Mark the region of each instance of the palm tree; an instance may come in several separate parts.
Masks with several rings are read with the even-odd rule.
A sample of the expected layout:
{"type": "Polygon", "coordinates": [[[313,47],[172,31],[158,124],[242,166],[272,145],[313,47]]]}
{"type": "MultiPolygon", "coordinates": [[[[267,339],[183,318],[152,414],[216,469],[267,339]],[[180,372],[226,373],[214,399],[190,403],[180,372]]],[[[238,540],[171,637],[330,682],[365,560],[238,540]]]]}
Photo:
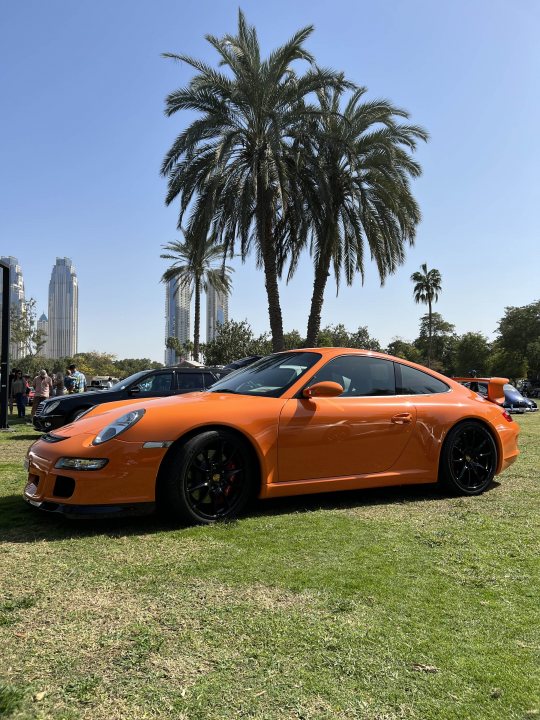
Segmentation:
{"type": "MultiPolygon", "coordinates": [[[[301,157],[306,166],[298,175],[305,200],[305,215],[311,224],[311,247],[315,268],[311,305],[307,329],[306,346],[316,346],[319,331],[325,289],[332,268],[338,291],[342,272],[348,285],[352,284],[355,274],[360,273],[363,283],[365,244],[376,264],[381,284],[405,259],[404,245],[413,243],[420,212],[410,189],[409,179],[420,176],[421,168],[411,157],[409,151],[414,151],[418,140],[427,140],[427,132],[418,126],[399,123],[409,114],[384,100],[362,101],[366,88],[357,88],[341,112],[342,89],[328,89],[318,93],[320,113],[310,118],[300,141],[306,145],[306,151],[301,157]]],[[[298,244],[291,254],[291,268],[294,272],[300,248],[298,244]]]]}
{"type": "Polygon", "coordinates": [[[429,271],[426,263],[422,263],[420,272],[414,272],[411,276],[411,281],[415,283],[413,291],[414,299],[416,303],[423,303],[428,305],[428,356],[427,361],[428,367],[431,367],[432,341],[433,316],[432,309],[432,304],[438,300],[438,296],[442,289],[442,281],[440,271],[434,268],[429,271]]]}
{"type": "Polygon", "coordinates": [[[190,298],[195,295],[194,339],[193,346],[193,359],[199,361],[200,331],[200,301],[201,291],[207,292],[210,286],[219,292],[226,293],[230,292],[230,274],[233,269],[223,264],[224,246],[215,242],[214,238],[205,236],[199,237],[192,232],[184,232],[184,240],[177,240],[162,246],[166,253],[161,254],[161,258],[173,261],[172,265],[163,273],[161,281],[165,283],[175,279],[178,283],[176,291],[180,288],[188,290],[190,298]]]}
{"type": "Polygon", "coordinates": [[[166,100],[166,114],[170,116],[181,110],[197,111],[200,115],[176,139],[163,161],[161,173],[168,178],[167,204],[180,198],[180,222],[190,203],[192,208],[190,226],[212,226],[230,255],[239,237],[242,259],[254,248],[258,266],[264,269],[269,317],[274,351],[283,349],[283,325],[278,286],[279,270],[278,256],[280,242],[286,234],[294,238],[299,221],[294,216],[299,203],[291,195],[291,166],[287,161],[295,132],[303,117],[313,110],[304,99],[327,86],[344,84],[343,78],[332,71],[311,67],[302,75],[292,68],[296,61],[314,62],[303,45],[313,30],[311,26],[301,29],[286,43],[272,52],[267,59],[262,59],[256,30],[247,24],[243,13],[239,10],[237,35],[206,38],[218,54],[223,71],[185,55],[165,54],[170,58],[185,62],[197,71],[188,86],[171,93],[166,100]]]}

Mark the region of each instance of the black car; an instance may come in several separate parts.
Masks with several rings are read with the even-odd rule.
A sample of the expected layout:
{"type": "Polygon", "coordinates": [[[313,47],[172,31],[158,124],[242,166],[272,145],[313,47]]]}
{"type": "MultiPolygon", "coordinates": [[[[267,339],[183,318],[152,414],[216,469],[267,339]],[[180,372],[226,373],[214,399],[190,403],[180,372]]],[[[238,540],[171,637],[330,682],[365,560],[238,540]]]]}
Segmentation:
{"type": "Polygon", "coordinates": [[[218,378],[215,372],[206,368],[169,368],[138,372],[115,384],[109,389],[64,395],[50,398],[40,403],[33,419],[34,427],[40,431],[47,432],[74,421],[92,407],[105,403],[123,400],[168,396],[203,390],[211,386],[218,378]]]}

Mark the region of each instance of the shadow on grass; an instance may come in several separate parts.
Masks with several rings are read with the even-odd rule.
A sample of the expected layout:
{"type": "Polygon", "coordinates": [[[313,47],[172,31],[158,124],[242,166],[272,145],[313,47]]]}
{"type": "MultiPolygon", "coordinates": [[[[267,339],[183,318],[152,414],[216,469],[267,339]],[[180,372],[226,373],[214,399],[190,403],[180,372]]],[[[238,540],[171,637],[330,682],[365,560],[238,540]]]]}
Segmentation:
{"type": "MultiPolygon", "coordinates": [[[[103,519],[71,520],[59,514],[49,514],[31,507],[18,495],[0,497],[0,542],[29,543],[39,541],[55,542],[63,540],[93,536],[110,536],[115,537],[156,533],[181,528],[181,524],[174,524],[163,519],[156,513],[147,516],[128,518],[124,517],[103,519]]],[[[345,510],[365,507],[439,501],[457,497],[441,490],[436,484],[429,485],[403,486],[295,496],[261,501],[255,500],[243,517],[248,518],[315,512],[321,510],[345,510]]],[[[493,482],[486,493],[498,487],[499,483],[493,482]]]]}

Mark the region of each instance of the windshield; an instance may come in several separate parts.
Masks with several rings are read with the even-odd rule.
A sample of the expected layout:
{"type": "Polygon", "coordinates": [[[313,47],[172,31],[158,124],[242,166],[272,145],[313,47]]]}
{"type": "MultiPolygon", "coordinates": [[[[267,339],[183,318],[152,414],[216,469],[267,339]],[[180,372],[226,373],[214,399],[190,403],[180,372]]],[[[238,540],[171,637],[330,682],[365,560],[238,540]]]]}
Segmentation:
{"type": "Polygon", "coordinates": [[[320,353],[308,352],[289,352],[268,356],[245,368],[235,371],[213,385],[210,392],[221,393],[230,393],[271,397],[278,397],[321,358],[320,353]]]}
{"type": "Polygon", "coordinates": [[[148,374],[149,371],[140,371],[124,379],[113,385],[110,389],[114,391],[124,390],[128,385],[130,385],[137,380],[148,374]]]}

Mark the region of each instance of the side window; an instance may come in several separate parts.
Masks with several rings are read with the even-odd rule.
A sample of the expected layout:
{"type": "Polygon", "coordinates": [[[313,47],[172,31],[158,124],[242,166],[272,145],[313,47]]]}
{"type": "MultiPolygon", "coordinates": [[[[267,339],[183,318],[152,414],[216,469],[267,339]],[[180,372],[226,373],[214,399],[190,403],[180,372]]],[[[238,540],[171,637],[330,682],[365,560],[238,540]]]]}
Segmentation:
{"type": "Polygon", "coordinates": [[[214,384],[217,380],[214,376],[209,373],[204,373],[203,375],[204,383],[204,387],[207,388],[214,384]]]}
{"type": "Polygon", "coordinates": [[[323,381],[331,381],[336,382],[343,386],[344,391],[341,397],[378,396],[395,395],[394,365],[392,361],[366,356],[354,356],[350,355],[335,358],[329,361],[310,381],[310,385],[323,381]]]}
{"type": "Polygon", "coordinates": [[[402,364],[396,362],[396,392],[400,395],[433,394],[448,392],[449,388],[446,384],[426,373],[402,364]]]}
{"type": "Polygon", "coordinates": [[[145,377],[136,384],[142,392],[147,393],[158,393],[171,391],[172,385],[172,373],[162,373],[160,374],[150,375],[145,377]]]}
{"type": "Polygon", "coordinates": [[[203,374],[198,372],[192,373],[183,373],[179,372],[177,375],[177,385],[179,390],[189,390],[194,391],[203,389],[203,374]]]}

